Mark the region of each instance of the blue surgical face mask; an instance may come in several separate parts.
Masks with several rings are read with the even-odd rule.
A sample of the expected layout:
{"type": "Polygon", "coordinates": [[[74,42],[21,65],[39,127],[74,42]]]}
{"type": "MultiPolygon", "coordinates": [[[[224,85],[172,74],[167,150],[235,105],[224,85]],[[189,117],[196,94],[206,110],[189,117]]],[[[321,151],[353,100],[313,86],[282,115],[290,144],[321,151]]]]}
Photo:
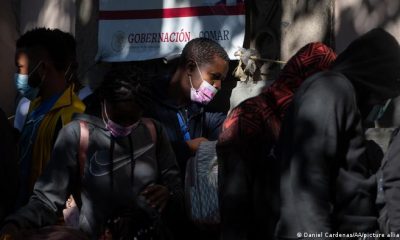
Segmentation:
{"type": "Polygon", "coordinates": [[[35,88],[31,87],[28,83],[29,76],[25,74],[20,74],[16,73],[14,76],[16,86],[21,95],[32,101],[33,100],[36,98],[39,91],[39,88],[35,88]]]}
{"type": "Polygon", "coordinates": [[[31,72],[29,75],[16,73],[14,76],[14,78],[17,90],[19,91],[21,95],[32,101],[33,100],[36,98],[39,92],[39,86],[34,88],[29,85],[29,76],[36,71],[42,62],[39,62],[31,72]]]}

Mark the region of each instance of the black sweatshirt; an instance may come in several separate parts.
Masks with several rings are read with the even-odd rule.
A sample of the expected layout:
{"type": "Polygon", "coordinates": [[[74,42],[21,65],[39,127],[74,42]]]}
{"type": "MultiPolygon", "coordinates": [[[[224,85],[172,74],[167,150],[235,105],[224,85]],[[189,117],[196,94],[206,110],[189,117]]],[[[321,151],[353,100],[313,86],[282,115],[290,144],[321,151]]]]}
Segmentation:
{"type": "MultiPolygon", "coordinates": [[[[277,228],[276,233],[279,238],[298,239],[298,233],[353,232],[373,232],[377,228],[375,203],[376,191],[375,176],[370,174],[366,154],[364,132],[361,122],[373,105],[399,94],[399,84],[397,80],[400,75],[400,61],[399,46],[394,37],[381,29],[374,29],[351,43],[345,51],[339,55],[331,71],[319,73],[306,80],[295,94],[293,104],[288,111],[287,117],[282,128],[282,137],[279,147],[279,155],[281,159],[281,216],[277,228]]],[[[317,239],[323,239],[328,236],[323,235],[317,239]]]]}

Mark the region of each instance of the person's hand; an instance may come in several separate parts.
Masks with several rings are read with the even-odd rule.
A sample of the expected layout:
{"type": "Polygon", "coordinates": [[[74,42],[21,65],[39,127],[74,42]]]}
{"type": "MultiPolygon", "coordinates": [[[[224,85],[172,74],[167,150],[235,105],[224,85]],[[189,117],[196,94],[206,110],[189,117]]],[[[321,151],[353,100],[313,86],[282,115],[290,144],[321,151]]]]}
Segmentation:
{"type": "Polygon", "coordinates": [[[209,140],[203,137],[198,137],[200,138],[196,138],[191,140],[186,141],[187,144],[192,153],[195,153],[198,149],[201,142],[207,141],[209,140]]]}
{"type": "Polygon", "coordinates": [[[151,185],[147,187],[140,194],[144,196],[148,203],[152,208],[156,208],[160,212],[164,209],[170,196],[170,193],[167,187],[160,185],[151,185]]]}
{"type": "Polygon", "coordinates": [[[18,227],[13,224],[9,223],[5,225],[4,226],[0,231],[0,240],[18,240],[20,239],[18,227]]]}

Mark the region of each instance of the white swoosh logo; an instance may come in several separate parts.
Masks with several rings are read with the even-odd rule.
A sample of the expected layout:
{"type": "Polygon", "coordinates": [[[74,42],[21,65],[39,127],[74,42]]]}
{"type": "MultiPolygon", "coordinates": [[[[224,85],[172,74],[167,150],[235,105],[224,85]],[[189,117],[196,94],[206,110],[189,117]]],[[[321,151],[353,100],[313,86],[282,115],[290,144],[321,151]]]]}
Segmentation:
{"type": "MultiPolygon", "coordinates": [[[[95,152],[94,154],[89,161],[89,171],[92,175],[97,177],[102,176],[109,174],[110,170],[111,163],[110,162],[104,163],[100,162],[97,158],[98,152],[95,152]]],[[[127,155],[113,159],[113,171],[114,171],[127,165],[131,163],[131,157],[128,153],[127,155]]],[[[136,159],[144,154],[152,148],[154,144],[152,143],[134,151],[134,160],[137,160],[136,159]]],[[[108,155],[107,158],[108,160],[108,155]]]]}

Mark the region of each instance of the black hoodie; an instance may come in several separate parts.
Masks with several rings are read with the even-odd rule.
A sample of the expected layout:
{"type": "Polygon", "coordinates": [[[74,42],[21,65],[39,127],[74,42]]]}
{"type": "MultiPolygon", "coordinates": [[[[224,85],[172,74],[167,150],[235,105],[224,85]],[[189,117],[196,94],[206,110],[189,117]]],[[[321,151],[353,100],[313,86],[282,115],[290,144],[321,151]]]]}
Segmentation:
{"type": "Polygon", "coordinates": [[[343,233],[364,232],[370,233],[377,229],[375,202],[376,190],[375,178],[368,167],[365,144],[364,130],[361,123],[362,119],[360,108],[367,109],[375,103],[399,95],[398,79],[400,68],[399,44],[391,35],[380,29],[374,29],[352,42],[344,52],[339,55],[331,71],[319,73],[308,78],[297,91],[282,127],[281,138],[277,152],[281,162],[281,180],[280,184],[281,200],[281,213],[276,232],[278,238],[295,239],[302,238],[329,239],[335,236],[328,234],[335,232],[343,233]]]}
{"type": "Polygon", "coordinates": [[[374,104],[380,103],[385,100],[398,96],[400,92],[400,54],[399,45],[395,38],[384,30],[380,28],[375,28],[354,41],[339,55],[334,64],[332,70],[342,73],[351,81],[355,88],[359,106],[363,118],[368,114],[374,104]]]}

